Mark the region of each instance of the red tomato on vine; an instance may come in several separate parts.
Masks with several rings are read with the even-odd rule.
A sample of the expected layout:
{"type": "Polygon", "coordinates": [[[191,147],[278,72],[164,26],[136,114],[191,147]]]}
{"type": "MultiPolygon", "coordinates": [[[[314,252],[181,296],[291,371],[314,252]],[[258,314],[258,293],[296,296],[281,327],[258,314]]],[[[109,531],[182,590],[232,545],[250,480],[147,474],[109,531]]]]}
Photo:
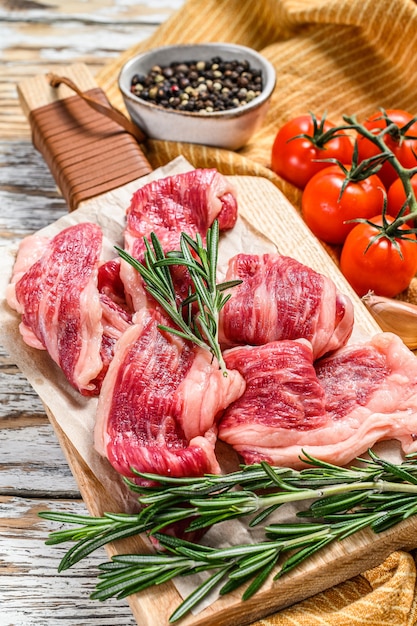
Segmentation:
{"type": "Polygon", "coordinates": [[[417,239],[414,233],[406,234],[408,227],[404,225],[398,226],[391,234],[388,226],[394,222],[394,217],[380,215],[367,222],[357,224],[347,237],[342,250],[340,261],[340,269],[358,295],[363,296],[371,290],[378,295],[388,297],[394,297],[408,287],[417,270],[417,239]]]}
{"type": "MultiPolygon", "coordinates": [[[[377,112],[367,119],[363,126],[377,135],[384,129],[392,125],[392,130],[384,135],[384,140],[388,149],[392,151],[402,165],[407,168],[411,168],[417,166],[417,119],[409,112],[399,109],[389,109],[389,110],[377,112]]],[[[359,161],[366,159],[380,152],[378,147],[365,137],[359,136],[357,140],[359,161]]],[[[379,176],[387,188],[390,186],[397,177],[397,173],[391,164],[387,161],[382,166],[378,173],[379,176]]]]}
{"type": "Polygon", "coordinates": [[[329,166],[327,162],[320,162],[316,160],[333,158],[345,163],[350,163],[353,149],[351,139],[342,131],[333,132],[335,125],[324,117],[318,118],[312,115],[303,115],[290,120],[280,128],[273,143],[271,159],[271,167],[274,172],[297,187],[303,189],[310,178],[319,171],[329,166]]]}
{"type": "Polygon", "coordinates": [[[370,218],[382,212],[384,204],[385,188],[377,175],[372,174],[363,179],[355,180],[355,167],[349,171],[348,166],[335,165],[326,168],[313,176],[307,184],[303,192],[301,205],[303,218],[310,229],[318,238],[330,244],[342,244],[351,230],[355,227],[355,223],[348,222],[357,218],[370,218]]]}
{"type": "MultiPolygon", "coordinates": [[[[400,178],[397,178],[391,185],[388,190],[387,197],[387,212],[393,216],[397,216],[402,208],[406,201],[406,195],[403,184],[400,178]]],[[[417,198],[417,174],[412,176],[410,180],[415,195],[417,198]]],[[[411,211],[407,208],[404,214],[407,214],[411,211]]],[[[410,226],[412,225],[410,222],[410,226]]]]}

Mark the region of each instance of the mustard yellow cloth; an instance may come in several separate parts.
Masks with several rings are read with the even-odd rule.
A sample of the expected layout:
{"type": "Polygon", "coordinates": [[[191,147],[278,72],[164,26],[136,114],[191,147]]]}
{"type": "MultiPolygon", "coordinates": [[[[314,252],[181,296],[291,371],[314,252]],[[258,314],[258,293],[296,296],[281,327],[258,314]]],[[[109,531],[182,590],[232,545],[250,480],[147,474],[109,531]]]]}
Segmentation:
{"type": "MultiPolygon", "coordinates": [[[[101,71],[97,78],[98,84],[104,88],[113,104],[119,108],[124,108],[117,86],[117,76],[122,64],[136,52],[167,44],[218,41],[234,42],[255,48],[270,60],[277,70],[277,83],[268,115],[262,127],[247,145],[237,153],[229,151],[186,144],[147,140],[143,148],[153,167],[163,165],[182,153],[195,167],[216,167],[225,174],[259,175],[268,178],[281,189],[294,204],[299,206],[300,192],[271,172],[270,167],[271,146],[279,125],[293,116],[311,111],[319,115],[326,111],[329,119],[340,123],[343,113],[356,114],[360,120],[380,108],[401,108],[417,113],[417,4],[412,0],[188,0],[183,7],[161,26],[151,38],[130,49],[101,71]]],[[[256,626],[349,626],[363,624],[370,626],[411,626],[417,624],[416,603],[416,565],[413,555],[398,550],[378,567],[256,623],[256,626]]],[[[415,279],[407,298],[415,301],[417,291],[415,279]]]]}

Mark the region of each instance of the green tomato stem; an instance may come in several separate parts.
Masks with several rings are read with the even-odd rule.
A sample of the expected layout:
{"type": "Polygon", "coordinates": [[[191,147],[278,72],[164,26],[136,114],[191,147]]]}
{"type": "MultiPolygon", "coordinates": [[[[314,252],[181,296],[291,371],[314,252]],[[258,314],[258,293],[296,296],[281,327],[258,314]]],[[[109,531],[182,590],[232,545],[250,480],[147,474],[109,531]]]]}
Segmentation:
{"type": "Polygon", "coordinates": [[[417,200],[411,182],[411,178],[417,171],[417,167],[411,168],[407,168],[403,166],[393,152],[389,150],[384,140],[384,136],[390,133],[397,128],[397,124],[391,124],[376,135],[371,132],[363,125],[358,122],[355,116],[344,116],[344,120],[349,124],[351,128],[355,130],[362,136],[369,140],[381,150],[381,152],[390,153],[388,160],[396,171],[403,185],[410,211],[409,214],[397,217],[393,223],[389,227],[389,232],[392,233],[400,226],[409,220],[417,217],[417,200]]]}

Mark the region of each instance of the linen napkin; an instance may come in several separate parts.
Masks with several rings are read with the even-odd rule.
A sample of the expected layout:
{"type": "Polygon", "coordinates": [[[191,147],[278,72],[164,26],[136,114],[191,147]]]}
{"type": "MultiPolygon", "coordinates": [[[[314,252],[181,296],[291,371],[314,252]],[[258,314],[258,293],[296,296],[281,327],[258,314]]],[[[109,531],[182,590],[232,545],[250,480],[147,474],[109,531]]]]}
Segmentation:
{"type": "MultiPolygon", "coordinates": [[[[122,66],[132,55],[161,45],[217,41],[233,42],[255,48],[271,61],[277,72],[277,82],[268,114],[262,127],[245,147],[237,152],[182,143],[148,140],[142,147],[152,166],[157,168],[181,154],[196,167],[216,167],[224,174],[264,176],[278,186],[295,206],[300,207],[300,192],[270,170],[271,147],[278,128],[289,118],[311,111],[317,115],[327,114],[328,119],[336,123],[341,122],[343,114],[356,114],[360,121],[379,109],[401,108],[416,114],[417,75],[415,64],[417,60],[417,4],[411,0],[263,0],[188,0],[183,7],[159,27],[152,37],[129,49],[100,72],[96,79],[116,107],[123,109],[123,103],[117,85],[117,76],[122,66]]],[[[417,624],[416,599],[416,565],[414,555],[403,551],[396,551],[381,565],[339,585],[258,622],[252,626],[312,626],[316,624],[335,626],[350,626],[354,624],[409,626],[417,624]]],[[[414,279],[404,298],[417,303],[417,280],[414,279]]],[[[337,263],[337,249],[328,250],[337,263]]]]}

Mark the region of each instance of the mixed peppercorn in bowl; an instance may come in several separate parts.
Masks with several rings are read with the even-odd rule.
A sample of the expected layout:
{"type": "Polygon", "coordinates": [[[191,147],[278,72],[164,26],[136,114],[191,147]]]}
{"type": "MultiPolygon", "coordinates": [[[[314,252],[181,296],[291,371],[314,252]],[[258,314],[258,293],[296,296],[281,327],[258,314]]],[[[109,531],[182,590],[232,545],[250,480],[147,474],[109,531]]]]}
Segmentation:
{"type": "Polygon", "coordinates": [[[127,109],[132,119],[149,138],[195,143],[235,150],[245,145],[264,119],[276,81],[275,71],[271,63],[259,53],[247,47],[225,43],[209,43],[205,44],[164,46],[131,58],[123,67],[119,76],[119,85],[127,109]]]}

